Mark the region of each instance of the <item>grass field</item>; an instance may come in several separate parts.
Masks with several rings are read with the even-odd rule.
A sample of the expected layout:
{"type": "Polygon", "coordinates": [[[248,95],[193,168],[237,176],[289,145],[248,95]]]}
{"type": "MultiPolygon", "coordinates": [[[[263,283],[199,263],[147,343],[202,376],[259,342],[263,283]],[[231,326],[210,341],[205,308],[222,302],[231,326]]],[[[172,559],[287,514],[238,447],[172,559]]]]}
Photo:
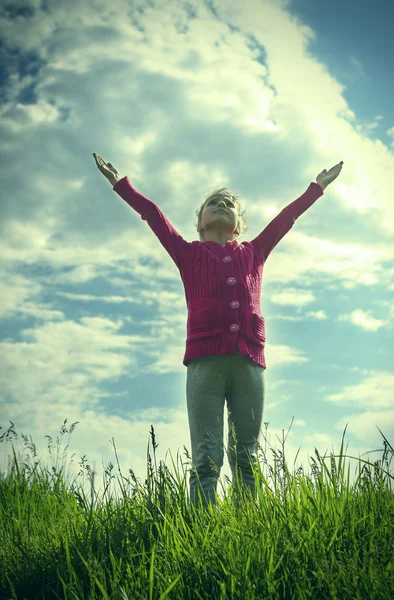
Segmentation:
{"type": "MultiPolygon", "coordinates": [[[[12,441],[18,437],[12,425],[0,438],[1,442],[12,443],[13,460],[0,477],[0,599],[78,599],[148,600],[285,599],[392,600],[394,596],[394,497],[389,467],[394,450],[384,436],[383,458],[373,463],[352,457],[359,471],[353,484],[349,483],[350,463],[346,472],[342,438],[340,454],[322,458],[315,448],[316,460],[312,458],[312,475],[305,475],[302,468],[291,474],[286,464],[284,451],[276,453],[275,470],[263,459],[261,473],[255,473],[258,496],[254,501],[241,486],[206,509],[193,507],[188,498],[185,472],[181,476],[173,463],[173,472],[161,461],[157,468],[155,434],[152,426],[153,461],[148,447],[147,479],[141,484],[130,469],[131,481],[120,474],[121,498],[109,495],[113,464],[105,471],[109,478],[101,500],[95,496],[91,469],[82,457],[80,475],[88,472],[91,489],[88,500],[82,486],[69,485],[64,476],[64,467],[38,471],[39,460],[32,466],[18,460],[12,441]]],[[[35,446],[22,434],[26,446],[35,456],[35,446]]],[[[65,419],[61,432],[71,434],[76,424],[67,429],[65,419]]]]}

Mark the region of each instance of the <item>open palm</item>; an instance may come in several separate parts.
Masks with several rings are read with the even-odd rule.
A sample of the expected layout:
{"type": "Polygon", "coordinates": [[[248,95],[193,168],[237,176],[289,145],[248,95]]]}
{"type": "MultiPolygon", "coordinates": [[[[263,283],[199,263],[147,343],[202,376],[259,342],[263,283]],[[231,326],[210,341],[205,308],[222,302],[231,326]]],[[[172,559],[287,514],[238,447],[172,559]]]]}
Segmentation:
{"type": "Polygon", "coordinates": [[[316,181],[318,183],[323,187],[326,187],[333,181],[337,178],[342,169],[343,161],[334,166],[328,171],[325,169],[317,176],[316,181]]]}
{"type": "Polygon", "coordinates": [[[120,179],[119,174],[115,167],[109,162],[107,163],[103,160],[101,156],[93,152],[93,157],[95,158],[96,164],[99,169],[108,180],[113,184],[120,179]]]}

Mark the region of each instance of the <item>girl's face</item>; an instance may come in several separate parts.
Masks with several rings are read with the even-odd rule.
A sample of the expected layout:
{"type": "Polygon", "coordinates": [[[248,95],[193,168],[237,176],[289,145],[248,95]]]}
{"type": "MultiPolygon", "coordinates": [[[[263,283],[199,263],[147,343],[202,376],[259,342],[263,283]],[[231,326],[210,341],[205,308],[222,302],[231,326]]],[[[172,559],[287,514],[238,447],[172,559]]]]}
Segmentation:
{"type": "Polygon", "coordinates": [[[201,215],[201,226],[204,230],[204,234],[205,240],[217,237],[223,240],[223,236],[231,237],[228,239],[233,239],[233,235],[237,225],[238,216],[238,212],[234,201],[228,193],[224,192],[214,195],[207,199],[201,215]]]}

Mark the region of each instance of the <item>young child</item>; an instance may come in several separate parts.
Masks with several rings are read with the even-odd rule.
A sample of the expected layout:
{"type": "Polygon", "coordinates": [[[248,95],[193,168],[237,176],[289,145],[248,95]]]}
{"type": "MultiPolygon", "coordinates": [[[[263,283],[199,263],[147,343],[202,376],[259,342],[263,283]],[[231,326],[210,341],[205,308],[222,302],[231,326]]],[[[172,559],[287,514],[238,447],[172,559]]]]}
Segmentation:
{"type": "Polygon", "coordinates": [[[264,352],[266,337],[265,321],[261,313],[260,302],[263,268],[268,256],[301,215],[323,194],[324,190],[339,174],[343,164],[343,160],[328,171],[324,169],[301,196],[286,206],[252,241],[239,243],[236,239],[244,227],[238,199],[226,188],[218,189],[205,200],[198,213],[197,230],[200,234],[200,241],[186,242],[170,223],[157,205],[135,189],[127,177],[120,178],[117,170],[98,155],[93,154],[97,165],[116,191],[147,223],[178,267],[184,286],[188,312],[186,348],[183,363],[187,368],[186,396],[191,442],[193,468],[190,475],[190,499],[194,505],[217,505],[217,483],[224,458],[223,437],[224,405],[226,399],[228,412],[228,456],[235,488],[245,487],[255,499],[255,486],[253,467],[259,469],[257,454],[257,442],[261,427],[265,395],[265,383],[264,374],[266,367],[264,352]]]}

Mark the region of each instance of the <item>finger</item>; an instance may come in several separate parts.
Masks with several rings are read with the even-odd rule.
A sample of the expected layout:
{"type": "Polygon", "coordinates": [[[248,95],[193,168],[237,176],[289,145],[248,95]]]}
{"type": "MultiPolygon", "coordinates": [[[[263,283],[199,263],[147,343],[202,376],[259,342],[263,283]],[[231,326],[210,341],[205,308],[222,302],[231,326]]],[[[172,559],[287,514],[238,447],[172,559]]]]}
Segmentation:
{"type": "Polygon", "coordinates": [[[108,168],[108,166],[106,162],[100,157],[99,156],[98,162],[99,166],[101,166],[107,168],[108,168]]]}
{"type": "Polygon", "coordinates": [[[95,154],[96,163],[99,169],[104,173],[104,170],[108,168],[105,162],[100,156],[96,155],[95,154]]]}

